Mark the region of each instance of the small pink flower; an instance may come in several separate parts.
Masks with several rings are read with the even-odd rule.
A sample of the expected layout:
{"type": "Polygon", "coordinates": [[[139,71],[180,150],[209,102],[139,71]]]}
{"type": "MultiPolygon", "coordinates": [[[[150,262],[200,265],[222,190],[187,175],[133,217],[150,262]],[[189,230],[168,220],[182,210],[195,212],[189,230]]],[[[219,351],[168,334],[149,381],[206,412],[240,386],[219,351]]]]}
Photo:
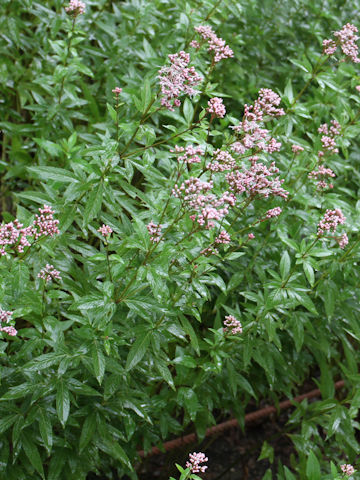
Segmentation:
{"type": "Polygon", "coordinates": [[[224,330],[224,332],[228,332],[232,335],[241,334],[243,330],[242,331],[242,326],[240,322],[232,315],[227,315],[229,316],[225,316],[224,325],[225,325],[224,330]]]}
{"type": "Polygon", "coordinates": [[[194,40],[190,42],[190,46],[193,48],[198,49],[196,50],[200,49],[200,45],[201,46],[199,42],[195,40],[194,40]]]}
{"type": "Polygon", "coordinates": [[[295,144],[291,146],[292,150],[292,151],[295,155],[299,153],[304,150],[304,148],[298,145],[295,144]]]}
{"type": "Polygon", "coordinates": [[[60,280],[62,279],[59,271],[56,270],[53,265],[47,264],[46,265],[40,272],[39,271],[38,278],[44,279],[46,283],[50,283],[52,281],[56,280],[60,280]]]}
{"type": "Polygon", "coordinates": [[[8,324],[12,319],[13,313],[14,312],[2,310],[0,307],[0,331],[2,331],[6,333],[11,336],[16,336],[17,332],[17,330],[12,326],[3,326],[3,324],[8,324]]]}
{"type": "Polygon", "coordinates": [[[276,208],[271,209],[267,211],[266,216],[267,219],[273,218],[278,216],[282,213],[282,209],[280,207],[276,207],[276,208]]]}
{"type": "Polygon", "coordinates": [[[230,58],[234,56],[233,52],[223,39],[218,37],[217,36],[210,26],[199,26],[195,27],[195,31],[200,34],[202,38],[208,41],[208,51],[214,51],[214,62],[216,63],[225,58],[230,58]]]}
{"type": "Polygon", "coordinates": [[[231,238],[229,234],[224,230],[222,230],[219,235],[215,238],[215,243],[218,244],[229,244],[231,240],[231,238]]]}
{"type": "Polygon", "coordinates": [[[201,162],[200,156],[204,154],[204,153],[203,149],[199,146],[188,145],[186,148],[175,145],[175,149],[171,149],[170,151],[172,152],[179,153],[185,152],[184,155],[180,155],[178,158],[178,162],[180,163],[184,162],[188,164],[188,165],[201,162]]]}
{"type": "Polygon", "coordinates": [[[158,225],[151,221],[147,226],[147,229],[150,235],[151,235],[150,240],[150,241],[154,243],[158,243],[160,241],[161,237],[161,235],[162,225],[158,225]]]}
{"type": "Polygon", "coordinates": [[[0,327],[0,331],[2,331],[6,333],[11,336],[15,336],[17,335],[17,331],[13,326],[10,326],[6,327],[0,327]]]}
{"type": "Polygon", "coordinates": [[[189,454],[189,461],[186,462],[186,468],[190,468],[191,473],[204,473],[208,467],[206,465],[200,466],[201,463],[204,463],[208,461],[208,459],[205,455],[204,453],[200,452],[199,453],[193,452],[195,453],[189,454]]]}
{"type": "Polygon", "coordinates": [[[216,97],[211,98],[208,103],[208,107],[207,111],[212,114],[212,118],[213,116],[215,117],[222,118],[225,116],[226,112],[225,106],[223,104],[223,99],[216,97]]]}
{"type": "Polygon", "coordinates": [[[80,15],[85,13],[85,9],[86,7],[85,3],[79,0],[70,0],[70,1],[69,5],[65,8],[65,11],[69,14],[75,16],[80,15]]]}
{"type": "Polygon", "coordinates": [[[348,244],[348,237],[346,233],[345,233],[336,239],[340,248],[344,249],[347,244],[348,244]]]}
{"type": "Polygon", "coordinates": [[[354,474],[356,470],[354,468],[351,464],[344,464],[340,466],[340,467],[342,471],[346,476],[350,476],[354,474]]]}
{"type": "Polygon", "coordinates": [[[355,63],[359,63],[360,59],[358,56],[358,46],[355,44],[359,37],[355,34],[358,32],[358,28],[348,22],[347,24],[343,26],[341,30],[334,32],[335,40],[331,39],[327,39],[323,41],[323,52],[328,55],[332,55],[336,52],[338,44],[339,45],[344,55],[349,59],[355,63]]]}
{"type": "Polygon", "coordinates": [[[205,256],[205,257],[213,255],[218,255],[219,253],[218,249],[215,248],[211,246],[209,246],[202,250],[201,250],[200,254],[205,256]]]}
{"type": "Polygon", "coordinates": [[[43,208],[39,208],[39,215],[35,215],[35,219],[33,223],[35,229],[37,229],[35,236],[35,240],[42,236],[53,236],[60,233],[58,228],[59,220],[54,220],[53,216],[54,212],[50,206],[44,204],[43,208]]]}
{"type": "Polygon", "coordinates": [[[184,94],[191,96],[195,95],[198,91],[194,88],[203,80],[196,72],[194,67],[189,67],[190,59],[190,55],[182,50],[178,53],[168,55],[171,65],[162,67],[159,71],[159,77],[158,75],[161,91],[161,105],[165,106],[168,110],[173,111],[175,107],[179,107],[181,104],[179,97],[184,94]]]}
{"type": "Polygon", "coordinates": [[[0,307],[0,323],[10,323],[8,322],[12,319],[13,313],[14,312],[2,310],[0,307]]]}
{"type": "Polygon", "coordinates": [[[248,239],[251,240],[255,238],[255,235],[253,233],[249,233],[248,235],[248,239]]]}
{"type": "Polygon", "coordinates": [[[327,209],[323,219],[319,222],[318,227],[318,233],[317,233],[319,237],[323,236],[325,232],[335,232],[339,224],[344,224],[346,219],[341,210],[339,209],[335,209],[333,210],[327,209]]]}
{"type": "Polygon", "coordinates": [[[355,87],[358,92],[360,92],[360,85],[359,85],[355,87]]]}
{"type": "Polygon", "coordinates": [[[117,97],[122,91],[122,88],[118,87],[114,87],[116,88],[112,89],[112,93],[116,94],[117,97]]]}
{"type": "Polygon", "coordinates": [[[97,231],[102,234],[103,237],[108,237],[113,231],[110,226],[103,224],[97,231]]]}

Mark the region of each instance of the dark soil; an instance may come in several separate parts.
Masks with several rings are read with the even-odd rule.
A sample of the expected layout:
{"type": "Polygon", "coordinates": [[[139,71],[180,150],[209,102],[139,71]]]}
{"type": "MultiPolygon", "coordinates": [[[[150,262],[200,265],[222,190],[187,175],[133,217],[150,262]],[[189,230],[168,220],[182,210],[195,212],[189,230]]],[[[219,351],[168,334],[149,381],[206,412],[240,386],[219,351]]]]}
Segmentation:
{"type": "Polygon", "coordinates": [[[179,472],[173,467],[176,462],[184,467],[189,453],[203,451],[209,459],[207,473],[201,474],[202,480],[261,480],[269,467],[274,474],[277,470],[278,461],[290,468],[290,458],[294,450],[291,442],[287,435],[286,422],[288,418],[288,412],[284,412],[278,417],[274,416],[257,423],[253,423],[247,426],[244,433],[238,428],[234,428],[225,432],[220,435],[207,438],[199,445],[190,445],[181,450],[176,450],[163,454],[150,457],[144,461],[138,472],[140,480],[168,480],[171,475],[179,479],[179,472]],[[274,461],[272,465],[268,460],[258,460],[264,440],[274,448],[274,461]]]}

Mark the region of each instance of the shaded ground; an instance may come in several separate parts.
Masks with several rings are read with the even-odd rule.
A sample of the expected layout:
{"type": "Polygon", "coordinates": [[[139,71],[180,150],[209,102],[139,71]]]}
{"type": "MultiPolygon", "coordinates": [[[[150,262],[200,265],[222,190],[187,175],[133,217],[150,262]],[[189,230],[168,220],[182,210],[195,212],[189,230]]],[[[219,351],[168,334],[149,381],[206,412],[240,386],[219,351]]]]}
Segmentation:
{"type": "Polygon", "coordinates": [[[267,469],[271,468],[275,473],[278,461],[290,467],[290,457],[294,450],[291,442],[287,436],[285,426],[289,412],[285,412],[278,417],[271,417],[256,424],[254,423],[246,427],[245,434],[238,428],[231,429],[219,435],[208,438],[199,446],[191,444],[187,450],[177,450],[148,458],[144,463],[138,473],[141,480],[168,480],[170,475],[179,478],[177,470],[173,468],[175,462],[184,466],[189,452],[196,451],[203,451],[209,459],[207,473],[200,476],[205,480],[261,480],[267,469]],[[264,439],[274,448],[274,462],[272,466],[268,460],[258,460],[264,439]]]}

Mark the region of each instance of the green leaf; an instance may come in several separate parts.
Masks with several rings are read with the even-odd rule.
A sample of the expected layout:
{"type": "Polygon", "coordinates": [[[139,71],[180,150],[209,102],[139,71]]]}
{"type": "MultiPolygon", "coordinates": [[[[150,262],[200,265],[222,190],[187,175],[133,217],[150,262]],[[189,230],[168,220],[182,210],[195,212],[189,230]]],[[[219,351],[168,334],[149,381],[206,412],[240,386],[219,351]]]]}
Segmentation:
{"type": "Polygon", "coordinates": [[[15,422],[19,415],[17,414],[10,414],[0,419],[0,433],[3,433],[10,428],[13,423],[15,422]]]}
{"type": "Polygon", "coordinates": [[[34,141],[42,148],[48,153],[52,156],[57,157],[62,153],[62,148],[58,145],[55,143],[48,140],[43,139],[39,138],[34,138],[34,141]]]}
{"type": "Polygon", "coordinates": [[[272,464],[274,460],[274,450],[272,446],[267,443],[267,441],[264,441],[258,460],[269,459],[270,463],[272,464]]]}
{"type": "Polygon", "coordinates": [[[145,113],[147,110],[151,101],[151,87],[149,79],[146,79],[143,86],[141,90],[142,108],[142,113],[145,113]]]}
{"type": "Polygon", "coordinates": [[[313,451],[312,450],[309,454],[306,465],[306,471],[307,479],[310,480],[321,480],[321,476],[320,465],[313,451]]]}
{"type": "Polygon", "coordinates": [[[199,354],[200,356],[200,350],[198,340],[195,331],[190,322],[184,315],[180,315],[180,317],[181,323],[187,335],[189,335],[191,344],[198,356],[199,354]]]}
{"type": "Polygon", "coordinates": [[[101,349],[100,345],[96,342],[92,347],[91,349],[92,353],[92,358],[95,375],[99,383],[100,384],[101,384],[105,371],[106,360],[101,349]]]}
{"type": "Polygon", "coordinates": [[[41,476],[41,477],[45,479],[43,467],[43,463],[41,458],[37,446],[33,442],[28,433],[23,431],[21,438],[22,445],[26,455],[28,458],[31,464],[35,469],[41,476]]]}
{"type": "Polygon", "coordinates": [[[49,472],[47,480],[58,480],[62,471],[63,467],[69,456],[69,450],[67,449],[57,448],[51,457],[49,467],[49,472]]]}
{"type": "Polygon", "coordinates": [[[65,384],[64,379],[60,379],[57,383],[56,405],[57,413],[60,422],[64,428],[69,415],[70,409],[70,396],[68,388],[65,384]]]}
{"type": "Polygon", "coordinates": [[[151,338],[151,332],[145,332],[138,337],[132,346],[129,352],[127,359],[126,366],[126,370],[130,370],[142,359],[145,354],[151,338]]]}
{"type": "Polygon", "coordinates": [[[93,438],[94,435],[96,430],[96,415],[93,411],[91,414],[87,416],[83,424],[83,426],[80,437],[79,445],[79,449],[80,453],[81,453],[93,438]]]}
{"type": "Polygon", "coordinates": [[[50,353],[41,355],[23,366],[23,369],[27,371],[32,372],[43,370],[48,368],[54,365],[58,365],[60,362],[66,355],[62,353],[60,354],[54,352],[50,353]]]}
{"type": "Polygon", "coordinates": [[[108,103],[107,104],[107,109],[110,115],[110,116],[114,123],[117,121],[117,115],[116,111],[113,107],[113,106],[108,103]]]}
{"type": "Polygon", "coordinates": [[[98,186],[92,190],[86,202],[83,221],[83,227],[86,227],[92,219],[96,217],[100,210],[102,204],[103,196],[103,184],[101,181],[98,186]]]}
{"type": "Polygon", "coordinates": [[[0,400],[11,400],[21,398],[26,396],[36,390],[36,386],[32,383],[26,382],[26,383],[12,387],[10,388],[8,392],[3,395],[0,400]]]}
{"type": "Polygon", "coordinates": [[[175,387],[172,376],[168,368],[166,362],[162,361],[164,360],[157,359],[155,365],[160,374],[172,389],[175,390],[175,387]]]}
{"type": "Polygon", "coordinates": [[[283,253],[283,254],[280,261],[280,271],[282,279],[282,280],[286,280],[289,274],[290,270],[291,262],[288,252],[285,250],[283,253]]]}
{"type": "Polygon", "coordinates": [[[27,167],[27,169],[37,177],[43,180],[53,180],[59,182],[68,183],[75,182],[79,182],[77,177],[67,170],[61,168],[46,166],[40,166],[36,167],[27,167]]]}
{"type": "Polygon", "coordinates": [[[105,303],[104,299],[97,296],[90,296],[90,295],[82,298],[82,299],[75,302],[71,305],[70,310],[77,310],[75,309],[84,310],[92,310],[92,309],[104,307],[105,303]]]}
{"type": "Polygon", "coordinates": [[[292,86],[292,82],[291,79],[289,79],[286,85],[284,93],[285,95],[288,99],[291,104],[294,98],[292,86]]]}
{"type": "Polygon", "coordinates": [[[185,98],[185,100],[183,106],[183,110],[184,116],[188,124],[191,124],[193,118],[194,110],[193,106],[191,102],[188,98],[185,98]]]}
{"type": "Polygon", "coordinates": [[[129,459],[122,447],[115,441],[105,438],[107,439],[101,438],[103,439],[98,440],[98,445],[100,449],[106,453],[122,463],[128,468],[129,468],[132,472],[133,468],[129,459]]]}
{"type": "Polygon", "coordinates": [[[306,276],[311,286],[313,286],[315,281],[315,276],[313,268],[310,263],[304,261],[302,265],[306,276]]]}
{"type": "Polygon", "coordinates": [[[49,416],[45,410],[41,408],[39,410],[39,418],[38,416],[39,427],[40,433],[45,446],[49,454],[50,454],[53,442],[53,435],[52,428],[49,416]]]}

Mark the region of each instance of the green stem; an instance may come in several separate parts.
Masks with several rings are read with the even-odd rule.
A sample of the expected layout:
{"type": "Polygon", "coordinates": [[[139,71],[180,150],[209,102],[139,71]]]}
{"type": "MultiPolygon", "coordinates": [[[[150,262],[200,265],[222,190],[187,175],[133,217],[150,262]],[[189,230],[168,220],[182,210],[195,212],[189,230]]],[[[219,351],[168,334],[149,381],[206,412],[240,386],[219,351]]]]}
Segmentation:
{"type": "MultiPolygon", "coordinates": [[[[72,23],[72,27],[68,37],[67,48],[67,49],[63,64],[65,68],[67,61],[69,56],[74,32],[76,20],[77,16],[74,16],[73,19],[72,23]]],[[[61,102],[61,98],[63,93],[65,81],[65,76],[67,75],[63,75],[63,78],[62,78],[60,90],[58,98],[58,104],[62,103],[61,102]]]]}

